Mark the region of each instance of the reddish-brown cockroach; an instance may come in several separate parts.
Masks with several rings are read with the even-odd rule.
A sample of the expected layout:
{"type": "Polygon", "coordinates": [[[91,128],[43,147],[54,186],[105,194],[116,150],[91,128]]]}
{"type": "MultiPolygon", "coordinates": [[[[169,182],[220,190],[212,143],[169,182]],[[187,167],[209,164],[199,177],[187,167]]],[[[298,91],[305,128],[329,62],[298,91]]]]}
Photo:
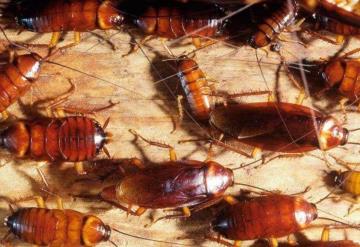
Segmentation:
{"type": "MultiPolygon", "coordinates": [[[[360,15],[354,12],[349,11],[344,8],[340,7],[336,4],[326,0],[314,1],[309,1],[303,1],[305,6],[309,10],[315,13],[312,13],[312,17],[308,19],[310,19],[313,27],[311,29],[327,31],[331,33],[343,36],[356,36],[360,34],[360,15]]],[[[332,43],[339,43],[339,41],[333,41],[319,34],[314,33],[315,35],[323,39],[332,43]]]]}
{"type": "MultiPolygon", "coordinates": [[[[308,82],[314,89],[317,88],[322,89],[318,93],[326,91],[330,89],[334,89],[336,90],[349,101],[352,102],[356,101],[360,96],[360,61],[357,59],[349,57],[349,56],[359,52],[360,49],[356,49],[338,57],[334,57],[327,61],[305,61],[300,63],[300,66],[297,64],[292,67],[294,68],[290,70],[293,74],[297,75],[298,71],[304,71],[308,82]]],[[[342,106],[344,107],[344,103],[345,102],[341,101],[342,106]]]]}
{"type": "Polygon", "coordinates": [[[30,54],[22,55],[16,57],[14,60],[5,65],[4,71],[0,75],[0,111],[3,115],[4,119],[6,116],[5,111],[11,104],[15,102],[28,91],[31,86],[33,82],[39,78],[40,71],[42,63],[42,58],[38,55],[34,53],[30,54]]]}
{"type": "MultiPolygon", "coordinates": [[[[102,150],[108,153],[104,147],[107,140],[107,135],[98,122],[93,119],[85,117],[67,117],[63,118],[47,118],[36,120],[20,120],[13,123],[7,128],[0,133],[0,142],[1,146],[20,158],[31,158],[37,160],[42,160],[54,162],[59,161],[79,162],[89,160],[93,160],[98,153],[102,150]]],[[[81,167],[76,167],[80,169],[81,167]]]]}
{"type": "Polygon", "coordinates": [[[10,25],[12,21],[16,21],[18,25],[24,29],[36,32],[43,33],[52,32],[53,34],[50,45],[50,47],[56,46],[61,36],[61,32],[66,31],[75,31],[75,43],[80,42],[80,32],[91,31],[97,29],[107,30],[115,28],[122,24],[124,17],[114,4],[114,1],[106,0],[76,0],[66,1],[62,0],[50,1],[36,0],[38,1],[15,1],[15,3],[11,3],[3,11],[4,14],[8,19],[10,25]]]}
{"type": "Polygon", "coordinates": [[[349,131],[341,126],[338,121],[334,118],[307,107],[301,105],[286,103],[261,102],[260,103],[232,104],[217,107],[210,113],[210,124],[222,133],[229,138],[265,150],[289,153],[305,152],[317,149],[326,150],[348,143],[348,139],[349,131]]]}
{"type": "Polygon", "coordinates": [[[250,37],[249,43],[252,47],[256,48],[260,48],[268,45],[281,33],[294,22],[298,13],[299,7],[297,0],[288,0],[284,1],[280,1],[281,3],[280,7],[275,11],[258,26],[254,34],[250,37]]]}
{"type": "Polygon", "coordinates": [[[166,5],[138,6],[136,10],[130,10],[126,12],[136,13],[133,21],[137,27],[141,29],[145,34],[158,36],[171,39],[175,39],[184,36],[192,37],[194,45],[197,47],[202,47],[201,38],[206,37],[218,37],[222,35],[225,29],[227,22],[226,20],[221,20],[221,17],[225,17],[224,11],[220,8],[213,4],[209,5],[188,3],[188,4],[175,5],[164,4],[166,5]]]}
{"type": "Polygon", "coordinates": [[[201,46],[200,37],[213,37],[220,34],[224,29],[226,22],[218,19],[225,16],[224,12],[213,4],[202,5],[193,3],[173,5],[155,5],[131,3],[118,3],[115,1],[105,0],[101,1],[97,0],[89,0],[83,1],[79,0],[63,1],[65,0],[47,1],[40,0],[36,1],[22,1],[16,4],[10,4],[7,10],[2,11],[5,13],[11,13],[16,20],[18,25],[28,30],[41,33],[54,32],[50,44],[51,48],[57,44],[63,31],[75,31],[75,43],[80,42],[80,32],[89,31],[96,29],[115,29],[132,22],[146,34],[172,39],[187,35],[194,38],[194,45],[201,46]]]}
{"type": "Polygon", "coordinates": [[[178,76],[181,82],[182,87],[188,103],[190,107],[192,115],[199,121],[208,121],[213,108],[215,103],[212,94],[213,89],[211,88],[205,75],[196,62],[196,61],[186,56],[182,56],[177,59],[177,64],[178,76]]]}
{"type": "Polygon", "coordinates": [[[270,239],[271,246],[278,246],[276,238],[283,237],[300,231],[309,227],[312,222],[318,218],[348,225],[329,218],[322,217],[318,217],[318,210],[315,204],[309,202],[299,196],[293,196],[277,194],[268,195],[251,198],[244,201],[235,202],[227,208],[221,211],[212,223],[213,230],[228,239],[237,241],[246,240],[251,240],[265,238],[270,239]]]}
{"type": "Polygon", "coordinates": [[[182,217],[180,216],[189,217],[192,211],[196,211],[209,206],[223,199],[224,194],[228,187],[233,185],[233,174],[232,170],[228,169],[213,161],[205,162],[190,160],[185,161],[171,161],[159,164],[153,167],[146,167],[132,174],[125,175],[118,184],[103,189],[101,196],[103,200],[108,201],[126,210],[133,215],[141,215],[146,209],[177,208],[183,208],[183,214],[167,216],[163,218],[182,217]],[[140,207],[134,212],[120,204],[126,204],[130,206],[135,205],[140,207]]]}
{"type": "Polygon", "coordinates": [[[131,131],[134,135],[153,145],[170,149],[170,161],[151,166],[145,166],[143,162],[137,159],[131,159],[129,163],[140,168],[134,172],[124,172],[124,175],[117,184],[104,188],[99,194],[100,198],[111,203],[133,215],[140,215],[144,213],[146,209],[157,209],[168,208],[183,209],[183,214],[169,215],[162,218],[185,217],[191,216],[191,211],[196,211],[210,206],[224,199],[227,200],[228,197],[224,195],[228,187],[234,185],[233,171],[213,161],[207,161],[203,162],[192,160],[177,161],[175,152],[172,147],[165,144],[161,144],[147,140],[132,130],[131,131]],[[139,207],[135,212],[130,209],[133,204],[139,207]],[[129,206],[123,206],[124,204],[129,206]]]}
{"type": "MultiPolygon", "coordinates": [[[[115,246],[118,246],[110,239],[112,231],[116,232],[129,237],[160,243],[179,245],[183,244],[157,240],[137,236],[123,232],[106,224],[99,218],[93,215],[85,214],[78,211],[63,208],[61,198],[58,198],[58,209],[46,209],[44,200],[40,197],[35,197],[39,207],[19,208],[6,218],[4,223],[9,229],[9,234],[13,234],[24,242],[40,246],[53,246],[76,247],[87,247],[94,246],[102,242],[108,241],[115,246]]],[[[7,236],[2,241],[6,240],[7,236]]]]}

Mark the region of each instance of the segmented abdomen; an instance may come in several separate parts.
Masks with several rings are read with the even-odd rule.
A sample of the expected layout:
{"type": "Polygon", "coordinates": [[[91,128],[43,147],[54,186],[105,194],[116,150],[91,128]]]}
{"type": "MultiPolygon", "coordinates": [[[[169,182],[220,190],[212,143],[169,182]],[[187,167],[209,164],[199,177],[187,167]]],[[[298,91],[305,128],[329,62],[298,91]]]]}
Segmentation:
{"type": "Polygon", "coordinates": [[[36,121],[19,121],[15,123],[3,132],[0,136],[1,141],[3,146],[13,153],[20,157],[30,157],[39,160],[62,161],[69,161],[74,162],[88,160],[92,160],[103,146],[105,141],[105,134],[103,130],[95,120],[84,117],[69,117],[58,119],[47,119],[36,121]]]}
{"type": "Polygon", "coordinates": [[[135,22],[145,33],[159,35],[157,36],[174,39],[186,35],[211,37],[221,32],[223,26],[222,22],[217,20],[218,14],[214,11],[204,12],[204,13],[181,9],[174,7],[148,7],[140,17],[135,22]]]}
{"type": "Polygon", "coordinates": [[[307,226],[316,216],[316,210],[315,206],[310,204],[301,198],[282,195],[271,195],[251,199],[250,201],[240,202],[223,211],[213,223],[214,229],[227,237],[225,238],[236,240],[250,240],[262,238],[281,237],[297,232],[307,226]]]}
{"type": "Polygon", "coordinates": [[[357,196],[360,195],[360,172],[353,171],[349,171],[341,174],[341,178],[342,177],[344,182],[343,183],[341,186],[345,191],[357,196]]]}
{"type": "Polygon", "coordinates": [[[258,25],[257,30],[252,36],[249,43],[252,47],[257,48],[263,47],[268,45],[274,40],[275,36],[280,34],[286,28],[293,23],[297,15],[298,11],[298,4],[296,0],[284,0],[279,10],[275,11],[270,17],[266,18],[262,24],[258,25]]]}
{"type": "Polygon", "coordinates": [[[214,103],[211,95],[212,91],[204,74],[195,61],[188,58],[184,57],[179,59],[178,68],[179,73],[178,75],[181,81],[182,87],[185,93],[189,105],[192,113],[197,119],[202,121],[210,119],[210,113],[213,107],[214,103]]]}
{"type": "Polygon", "coordinates": [[[65,0],[56,0],[54,1],[36,1],[38,2],[31,5],[23,6],[23,10],[20,9],[17,19],[18,24],[29,30],[37,32],[73,31],[85,31],[97,29],[97,15],[100,2],[97,0],[84,0],[86,1],[74,0],[69,1],[65,0]]]}
{"type": "Polygon", "coordinates": [[[2,73],[0,73],[0,112],[6,110],[10,105],[16,101],[27,92],[30,87],[33,80],[37,79],[40,71],[40,64],[38,60],[32,55],[21,55],[23,56],[18,56],[14,62],[7,65],[2,73]]]}
{"type": "Polygon", "coordinates": [[[82,214],[82,213],[72,210],[45,209],[43,208],[21,208],[10,216],[5,219],[5,223],[11,232],[25,242],[41,246],[57,246],[70,247],[93,246],[102,241],[106,241],[109,239],[111,231],[109,227],[105,225],[100,219],[95,216],[82,214]]]}

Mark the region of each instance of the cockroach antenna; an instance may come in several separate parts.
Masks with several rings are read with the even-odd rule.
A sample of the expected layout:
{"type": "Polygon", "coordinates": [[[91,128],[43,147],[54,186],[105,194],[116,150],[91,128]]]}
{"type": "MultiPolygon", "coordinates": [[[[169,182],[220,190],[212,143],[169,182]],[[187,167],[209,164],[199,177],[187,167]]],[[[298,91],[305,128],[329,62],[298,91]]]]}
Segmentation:
{"type": "MultiPolygon", "coordinates": [[[[117,229],[113,227],[111,227],[112,230],[123,235],[130,237],[144,240],[149,241],[155,242],[158,243],[170,244],[180,246],[199,246],[197,245],[193,245],[180,243],[167,241],[152,239],[144,237],[142,237],[134,235],[127,233],[124,232],[117,229]]],[[[115,246],[117,246],[116,244],[112,242],[115,246]]]]}

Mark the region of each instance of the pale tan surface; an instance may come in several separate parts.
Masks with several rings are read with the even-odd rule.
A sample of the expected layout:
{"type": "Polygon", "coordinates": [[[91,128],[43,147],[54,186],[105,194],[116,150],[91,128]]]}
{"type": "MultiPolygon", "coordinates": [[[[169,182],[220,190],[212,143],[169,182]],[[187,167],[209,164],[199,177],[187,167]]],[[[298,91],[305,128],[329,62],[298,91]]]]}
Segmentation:
{"type": "MultiPolygon", "coordinates": [[[[113,142],[108,145],[109,152],[116,158],[143,157],[132,141],[133,137],[128,131],[129,127],[151,139],[168,143],[175,146],[179,158],[189,158],[203,160],[207,157],[208,144],[202,148],[197,148],[194,143],[178,144],[179,140],[193,138],[202,133],[201,129],[186,117],[180,128],[171,134],[173,128],[172,117],[176,117],[177,113],[176,99],[164,90],[161,83],[154,84],[160,78],[151,71],[149,62],[143,54],[139,51],[125,58],[120,56],[128,51],[129,35],[121,33],[111,38],[118,48],[114,53],[106,44],[97,45],[98,39],[89,33],[83,35],[81,44],[67,51],[64,55],[55,58],[55,61],[102,78],[115,84],[115,85],[54,65],[46,64],[43,69],[43,77],[34,85],[33,100],[56,95],[68,89],[67,78],[71,78],[76,86],[76,91],[67,104],[78,105],[87,108],[89,104],[95,106],[103,106],[110,100],[120,103],[110,110],[95,115],[101,124],[110,116],[111,120],[108,130],[114,134],[113,142]],[[123,87],[133,92],[126,91],[117,86],[123,87]]],[[[109,224],[128,233],[159,240],[174,241],[191,244],[192,238],[197,238],[195,246],[220,246],[216,243],[201,240],[207,231],[207,219],[211,214],[201,213],[188,220],[162,221],[149,228],[143,227],[150,222],[149,216],[153,211],[140,217],[126,216],[125,212],[100,202],[84,202],[80,200],[72,201],[65,199],[65,207],[96,214],[109,224]],[[175,240],[182,237],[190,239],[186,240],[175,240]]],[[[236,181],[260,186],[269,190],[280,190],[286,193],[295,193],[301,191],[308,185],[313,188],[304,196],[314,203],[329,192],[322,182],[323,172],[327,168],[324,162],[314,157],[306,156],[302,158],[283,159],[274,161],[259,169],[236,170],[236,181]]],[[[217,44],[211,47],[197,52],[196,59],[205,73],[218,81],[216,88],[232,93],[267,89],[256,62],[254,50],[246,46],[237,50],[221,44],[217,44]]],[[[38,194],[40,179],[35,169],[36,162],[14,160],[3,151],[1,162],[7,164],[0,168],[0,195],[15,199],[38,194]]],[[[286,48],[301,57],[327,58],[341,48],[318,41],[306,49],[298,45],[285,44],[286,48]]],[[[64,173],[52,165],[41,166],[51,186],[64,193],[69,192],[64,188],[70,185],[75,178],[72,169],[64,173]]],[[[334,204],[330,200],[319,204],[320,215],[333,218],[325,212],[338,216],[341,220],[356,223],[360,223],[360,211],[348,217],[343,217],[350,203],[344,202],[334,204]]],[[[285,74],[280,72],[280,83],[281,102],[295,102],[298,91],[289,81],[285,74]]],[[[226,166],[237,167],[243,162],[247,163],[253,161],[235,153],[227,151],[214,156],[214,160],[226,166]]],[[[169,244],[162,244],[131,238],[113,232],[112,240],[119,246],[169,246],[169,244]]],[[[348,145],[343,148],[337,148],[328,153],[349,161],[358,162],[359,146],[348,145]]],[[[144,154],[152,161],[164,161],[168,159],[168,151],[139,142],[139,146],[144,150],[144,154]]],[[[276,65],[263,64],[264,73],[270,90],[274,90],[275,73],[278,61],[276,54],[270,53],[268,60],[276,65]]],[[[152,40],[144,50],[151,61],[162,59],[155,54],[167,55],[159,40],[152,40]]],[[[359,127],[360,118],[358,113],[348,113],[349,120],[347,126],[350,130],[359,127]]],[[[18,36],[11,32],[7,32],[13,40],[25,40],[35,35],[25,32],[18,36]]],[[[304,231],[310,238],[316,240],[320,238],[321,228],[304,231]]],[[[346,230],[347,238],[360,242],[360,231],[346,230]]],[[[0,220],[9,214],[7,203],[0,202],[0,220]]],[[[178,48],[171,48],[174,54],[191,51],[192,46],[182,46],[178,48]]],[[[340,230],[331,232],[331,239],[344,239],[345,233],[340,230]]],[[[168,64],[159,61],[154,64],[163,75],[168,64]]],[[[264,97],[243,97],[241,101],[253,101],[268,100],[264,97]]],[[[8,111],[21,118],[18,106],[16,103],[8,111]]],[[[47,43],[51,35],[43,35],[34,43],[47,43]]],[[[350,141],[360,141],[359,131],[350,135],[350,141]]],[[[175,76],[166,82],[173,85],[179,85],[175,76]]],[[[31,102],[31,93],[24,97],[25,102],[31,102]]],[[[240,187],[229,189],[229,193],[237,193],[240,187]]],[[[20,204],[26,206],[35,206],[34,201],[20,204]]],[[[5,234],[6,228],[0,227],[0,237],[5,234]]],[[[19,241],[14,241],[15,246],[27,246],[19,241]]],[[[351,47],[359,46],[359,41],[352,41],[351,47]]],[[[72,35],[68,34],[64,43],[71,41],[72,35]]],[[[305,104],[312,106],[311,99],[306,99],[305,104]]],[[[154,216],[164,215],[159,209],[154,216]]],[[[109,242],[99,246],[112,246],[109,242]]],[[[259,50],[259,56],[263,57],[264,53],[259,50]]],[[[336,113],[339,119],[343,118],[340,113],[336,113]]],[[[287,53],[289,61],[294,59],[287,53]]],[[[312,153],[321,156],[319,151],[312,153]]],[[[314,101],[318,105],[324,102],[314,101]]],[[[335,165],[333,169],[342,169],[335,165]]],[[[247,246],[252,242],[247,242],[243,246],[247,246]]],[[[104,32],[96,32],[103,36],[104,32]]],[[[49,202],[50,208],[55,206],[49,202]]],[[[315,224],[322,223],[316,220],[315,224]]]]}

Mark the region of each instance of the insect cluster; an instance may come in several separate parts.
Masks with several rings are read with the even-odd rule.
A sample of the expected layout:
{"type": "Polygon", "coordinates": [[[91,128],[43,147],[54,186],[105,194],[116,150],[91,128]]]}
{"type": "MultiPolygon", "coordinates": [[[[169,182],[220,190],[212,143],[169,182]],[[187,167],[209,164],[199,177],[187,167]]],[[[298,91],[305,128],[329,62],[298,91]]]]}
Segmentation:
{"type": "Polygon", "coordinates": [[[358,168],[358,148],[360,77],[360,2],[327,0],[273,0],[263,1],[191,0],[143,1],[113,0],[1,0],[0,5],[1,42],[3,50],[0,77],[0,146],[1,150],[0,185],[0,216],[3,220],[1,246],[230,246],[360,246],[360,172],[358,168]],[[163,149],[169,150],[169,157],[166,161],[163,149]],[[75,37],[66,38],[68,32],[75,37]],[[66,89],[64,82],[72,87],[66,89]]]}

